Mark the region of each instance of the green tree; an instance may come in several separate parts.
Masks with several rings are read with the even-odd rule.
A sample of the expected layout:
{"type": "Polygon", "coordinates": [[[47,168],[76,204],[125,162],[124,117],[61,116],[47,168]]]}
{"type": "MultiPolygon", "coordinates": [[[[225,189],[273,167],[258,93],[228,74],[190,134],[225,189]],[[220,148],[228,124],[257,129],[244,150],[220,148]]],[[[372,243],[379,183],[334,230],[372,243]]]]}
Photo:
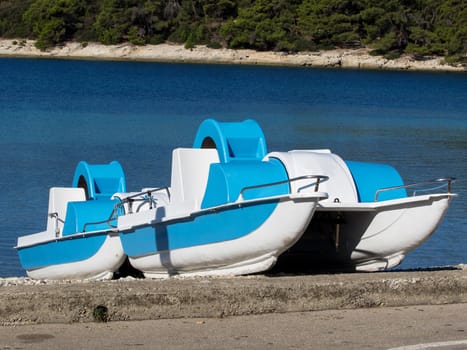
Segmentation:
{"type": "Polygon", "coordinates": [[[262,50],[285,50],[287,51],[296,49],[294,43],[298,38],[298,34],[296,24],[296,8],[298,2],[291,1],[271,0],[273,1],[261,0],[256,2],[251,6],[239,9],[238,17],[228,21],[221,27],[221,34],[231,48],[239,48],[244,47],[262,50]]]}
{"type": "Polygon", "coordinates": [[[313,41],[319,48],[328,48],[338,46],[360,46],[360,41],[358,15],[362,9],[360,5],[357,1],[337,0],[304,0],[298,9],[298,22],[303,35],[313,41]]]}
{"type": "Polygon", "coordinates": [[[465,62],[467,53],[467,4],[465,0],[446,0],[441,3],[439,9],[439,13],[434,25],[435,26],[434,30],[435,32],[445,44],[446,53],[450,56],[457,56],[465,62]]]}
{"type": "Polygon", "coordinates": [[[33,34],[30,26],[25,23],[23,19],[23,15],[29,7],[32,4],[33,0],[16,1],[12,0],[0,0],[0,37],[9,38],[19,37],[20,38],[25,38],[29,37],[33,34]]]}
{"type": "Polygon", "coordinates": [[[84,0],[35,0],[24,14],[23,18],[26,24],[29,25],[37,39],[36,44],[38,48],[42,49],[59,44],[73,37],[73,35],[82,24],[86,4],[84,0]]]}
{"type": "Polygon", "coordinates": [[[170,16],[174,13],[166,10],[171,2],[166,3],[162,1],[114,0],[104,0],[100,8],[94,24],[94,30],[97,37],[97,40],[105,44],[116,44],[127,40],[135,44],[141,45],[147,43],[158,43],[167,40],[170,24],[164,17],[164,12],[170,16]]]}
{"type": "Polygon", "coordinates": [[[394,57],[404,53],[412,54],[416,57],[430,55],[445,55],[450,61],[465,62],[467,49],[467,0],[253,0],[22,0],[0,0],[0,36],[12,38],[35,38],[41,50],[68,40],[87,41],[99,41],[106,44],[115,44],[126,41],[139,45],[169,41],[184,43],[188,47],[200,44],[206,44],[212,47],[250,48],[258,50],[273,50],[294,51],[366,45],[374,49],[372,53],[394,57]]]}
{"type": "Polygon", "coordinates": [[[116,44],[122,42],[129,28],[127,15],[126,13],[127,7],[125,1],[113,0],[104,0],[94,23],[94,30],[99,41],[105,44],[116,44]]]}
{"type": "Polygon", "coordinates": [[[205,19],[211,20],[218,21],[236,17],[238,13],[237,5],[235,1],[225,0],[206,0],[201,2],[203,11],[205,19]]]}

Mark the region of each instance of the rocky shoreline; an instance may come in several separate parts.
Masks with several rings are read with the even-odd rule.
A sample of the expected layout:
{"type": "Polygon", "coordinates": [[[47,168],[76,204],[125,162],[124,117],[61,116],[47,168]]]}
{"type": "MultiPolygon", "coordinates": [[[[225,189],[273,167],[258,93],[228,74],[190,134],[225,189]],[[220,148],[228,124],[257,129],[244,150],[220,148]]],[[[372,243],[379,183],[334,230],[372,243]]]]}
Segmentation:
{"type": "Polygon", "coordinates": [[[12,278],[0,279],[0,325],[7,326],[24,324],[90,322],[99,321],[98,317],[105,317],[105,321],[147,320],[185,318],[215,318],[231,316],[277,313],[419,305],[434,305],[467,303],[467,265],[447,267],[420,271],[392,271],[377,273],[318,274],[314,275],[260,275],[214,278],[173,278],[162,280],[153,280],[128,278],[106,281],[37,281],[26,278],[12,278]]]}
{"type": "Polygon", "coordinates": [[[455,66],[444,64],[443,57],[434,57],[422,60],[417,60],[407,55],[391,61],[380,56],[372,56],[366,48],[350,50],[345,49],[289,54],[281,52],[260,52],[252,50],[212,49],[205,46],[197,46],[192,49],[185,49],[183,45],[168,44],[137,46],[127,43],[116,45],[105,45],[94,43],[83,43],[70,42],[62,46],[43,51],[35,48],[33,40],[0,39],[0,56],[7,57],[32,57],[82,59],[99,60],[122,60],[168,62],[261,65],[292,66],[331,68],[402,70],[423,71],[442,71],[467,72],[467,67],[460,65],[455,66]]]}

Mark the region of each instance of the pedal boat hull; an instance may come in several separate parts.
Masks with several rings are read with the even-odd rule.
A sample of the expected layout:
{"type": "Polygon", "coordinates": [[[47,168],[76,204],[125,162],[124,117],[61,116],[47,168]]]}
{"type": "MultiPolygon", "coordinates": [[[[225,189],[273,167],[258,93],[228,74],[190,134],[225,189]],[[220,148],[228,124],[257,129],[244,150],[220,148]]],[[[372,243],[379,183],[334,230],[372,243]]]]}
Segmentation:
{"type": "Polygon", "coordinates": [[[299,150],[286,152],[274,152],[268,156],[278,159],[285,165],[289,176],[299,176],[305,173],[322,173],[329,176],[329,181],[323,183],[319,189],[328,193],[329,197],[318,204],[315,215],[300,240],[280,257],[278,268],[288,271],[322,271],[345,270],[370,272],[390,269],[400,264],[408,253],[422,244],[433,234],[440,224],[452,199],[457,195],[451,192],[451,183],[456,179],[444,178],[416,184],[404,185],[399,173],[391,165],[345,161],[328,150],[299,150]]]}
{"type": "MultiPolygon", "coordinates": [[[[146,277],[155,278],[163,278],[175,275],[192,276],[208,275],[212,276],[249,274],[267,270],[274,265],[279,255],[290,247],[299,239],[311,220],[318,201],[327,196],[323,193],[316,192],[312,194],[299,194],[252,200],[248,200],[198,211],[187,216],[157,219],[148,225],[131,227],[133,223],[142,219],[135,216],[126,220],[122,217],[119,222],[122,244],[132,266],[143,272],[146,277]]],[[[140,215],[158,216],[155,208],[153,213],[143,213],[140,215]]]]}
{"type": "Polygon", "coordinates": [[[24,240],[19,240],[17,248],[19,256],[28,276],[35,279],[50,279],[54,280],[65,279],[77,279],[81,280],[88,279],[92,280],[97,279],[108,279],[112,278],[113,274],[121,265],[126,258],[117,232],[103,232],[93,232],[81,233],[57,239],[33,244],[29,244],[24,240]]]}

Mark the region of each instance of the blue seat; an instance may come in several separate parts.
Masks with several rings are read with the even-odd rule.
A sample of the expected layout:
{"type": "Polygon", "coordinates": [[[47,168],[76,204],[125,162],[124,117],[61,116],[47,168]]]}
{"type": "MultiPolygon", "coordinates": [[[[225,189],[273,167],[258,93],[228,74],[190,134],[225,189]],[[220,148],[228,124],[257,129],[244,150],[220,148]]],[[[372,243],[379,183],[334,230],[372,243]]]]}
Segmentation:
{"type": "MultiPolygon", "coordinates": [[[[239,196],[243,188],[273,183],[288,180],[288,175],[282,163],[278,160],[274,159],[263,161],[268,151],[264,134],[258,123],[251,119],[240,122],[221,122],[211,119],[207,119],[201,123],[194,141],[193,148],[216,148],[219,156],[219,163],[214,163],[210,165],[207,185],[200,208],[206,208],[234,202],[239,196]]],[[[248,190],[243,193],[243,198],[247,200],[268,197],[290,193],[290,187],[288,183],[278,185],[263,187],[248,190]]]]}
{"type": "Polygon", "coordinates": [[[90,164],[84,161],[78,163],[73,180],[73,187],[81,187],[85,189],[87,199],[109,199],[114,194],[118,192],[126,192],[126,179],[122,168],[119,162],[113,161],[108,164],[90,164]]]}
{"type": "Polygon", "coordinates": [[[267,153],[267,148],[264,134],[258,123],[253,120],[246,120],[242,122],[221,122],[211,119],[206,119],[199,127],[194,141],[193,148],[215,148],[218,150],[220,162],[225,163],[235,160],[262,160],[267,153]]]}
{"type": "MultiPolygon", "coordinates": [[[[119,203],[119,200],[109,200],[102,199],[96,200],[74,202],[69,202],[67,206],[67,211],[63,231],[63,236],[74,234],[80,232],[86,232],[100,230],[111,229],[110,225],[106,222],[110,217],[115,205],[119,203]]],[[[112,220],[111,225],[116,226],[117,222],[116,220],[112,220]]]]}
{"type": "MultiPolygon", "coordinates": [[[[363,162],[345,161],[351,173],[358,193],[359,201],[362,202],[374,202],[376,193],[380,189],[400,186],[404,185],[402,178],[396,169],[389,165],[363,162]]],[[[378,201],[402,198],[408,197],[405,189],[396,189],[398,190],[385,191],[381,192],[378,197],[378,201]]]]}
{"type": "MultiPolygon", "coordinates": [[[[211,164],[205,194],[200,208],[206,208],[233,202],[238,198],[242,189],[246,187],[266,184],[283,181],[288,179],[287,172],[280,161],[273,159],[267,162],[259,161],[237,161],[226,163],[217,163],[211,164]]],[[[279,185],[263,187],[245,191],[243,195],[243,199],[255,199],[290,193],[289,184],[285,183],[279,185]]]]}

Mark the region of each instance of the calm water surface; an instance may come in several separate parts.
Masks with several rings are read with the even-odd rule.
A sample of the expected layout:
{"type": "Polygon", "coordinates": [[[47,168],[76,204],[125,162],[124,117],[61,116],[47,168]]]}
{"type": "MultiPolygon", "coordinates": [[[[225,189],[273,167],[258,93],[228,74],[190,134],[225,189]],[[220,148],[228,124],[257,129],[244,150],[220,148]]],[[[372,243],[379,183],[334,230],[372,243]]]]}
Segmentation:
{"type": "Polygon", "coordinates": [[[407,184],[445,176],[458,177],[453,189],[461,195],[454,200],[443,223],[428,241],[410,254],[399,268],[420,268],[467,262],[467,187],[466,183],[467,139],[467,74],[422,73],[205,65],[13,59],[0,59],[0,188],[1,192],[0,217],[3,227],[0,237],[0,277],[24,275],[14,248],[17,236],[45,230],[49,186],[70,186],[77,161],[84,160],[94,163],[120,160],[126,173],[128,190],[135,191],[143,187],[169,184],[171,151],[174,147],[191,147],[199,122],[208,117],[226,121],[254,118],[260,123],[265,133],[270,151],[306,148],[329,148],[346,159],[388,163],[397,167],[407,184]]]}

